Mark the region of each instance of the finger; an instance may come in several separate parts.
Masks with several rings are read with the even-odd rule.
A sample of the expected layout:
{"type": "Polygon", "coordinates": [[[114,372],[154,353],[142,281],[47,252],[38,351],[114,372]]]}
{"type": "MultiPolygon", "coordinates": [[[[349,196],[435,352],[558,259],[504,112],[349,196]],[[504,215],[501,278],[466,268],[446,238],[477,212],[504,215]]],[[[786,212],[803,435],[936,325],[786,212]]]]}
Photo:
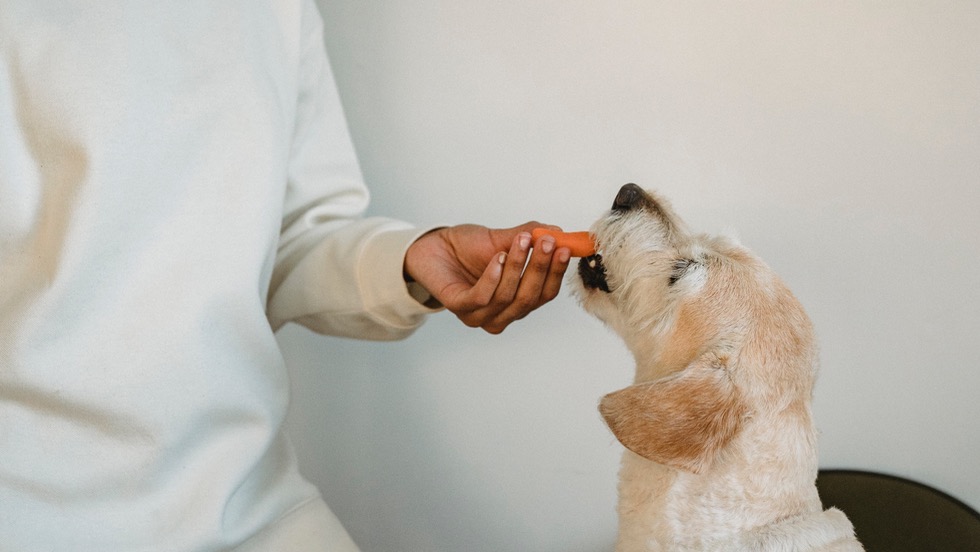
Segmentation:
{"type": "Polygon", "coordinates": [[[565,248],[556,250],[554,237],[544,236],[535,243],[533,251],[522,276],[518,290],[510,304],[487,322],[483,327],[492,333],[498,333],[515,320],[521,319],[537,308],[557,296],[564,273],[570,260],[570,252],[565,248]]]}
{"type": "Polygon", "coordinates": [[[564,277],[571,259],[571,251],[567,248],[562,247],[557,249],[554,254],[546,281],[543,287],[538,306],[540,306],[556,298],[560,292],[564,277]]]}
{"type": "Polygon", "coordinates": [[[517,294],[513,303],[513,310],[511,314],[518,317],[526,314],[538,306],[546,282],[551,271],[551,267],[556,246],[556,240],[551,236],[543,236],[535,243],[533,252],[524,272],[517,294]]]}
{"type": "Polygon", "coordinates": [[[459,318],[470,327],[482,327],[491,333],[499,333],[504,328],[494,331],[488,328],[501,312],[511,306],[522,280],[522,276],[531,246],[531,235],[526,232],[522,232],[515,236],[503,265],[499,281],[489,300],[478,304],[474,303],[474,308],[459,318]]]}
{"type": "Polygon", "coordinates": [[[500,282],[507,256],[504,252],[500,252],[494,256],[477,281],[473,286],[459,293],[445,304],[446,308],[453,312],[466,324],[473,327],[479,326],[484,317],[474,316],[474,313],[486,308],[492,301],[497,288],[500,282]]]}
{"type": "MultiPolygon", "coordinates": [[[[533,245],[537,251],[548,254],[551,250],[555,250],[546,266],[543,258],[539,266],[544,278],[538,297],[531,310],[535,309],[557,297],[561,287],[565,273],[571,260],[571,250],[566,247],[557,247],[557,240],[551,241],[545,240],[544,235],[537,239],[533,245]]],[[[556,231],[561,231],[560,227],[551,225],[542,225],[538,227],[556,231]]],[[[533,254],[529,268],[535,268],[533,254]]]]}
{"type": "Polygon", "coordinates": [[[512,303],[522,281],[522,277],[531,247],[532,241],[530,233],[521,232],[514,239],[507,257],[499,283],[493,295],[492,301],[487,306],[487,317],[495,315],[512,303]]]}

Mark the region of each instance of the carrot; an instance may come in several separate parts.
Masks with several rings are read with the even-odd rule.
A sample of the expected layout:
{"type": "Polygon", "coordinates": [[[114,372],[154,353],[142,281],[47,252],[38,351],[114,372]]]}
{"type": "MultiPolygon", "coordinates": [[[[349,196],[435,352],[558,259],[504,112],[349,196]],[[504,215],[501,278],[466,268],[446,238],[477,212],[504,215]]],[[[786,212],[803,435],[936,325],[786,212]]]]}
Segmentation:
{"type": "Polygon", "coordinates": [[[588,231],[574,232],[565,232],[543,228],[537,228],[532,231],[532,237],[534,241],[545,235],[549,235],[555,239],[556,247],[565,247],[569,249],[572,256],[579,257],[587,257],[595,254],[596,250],[594,242],[588,231]]]}

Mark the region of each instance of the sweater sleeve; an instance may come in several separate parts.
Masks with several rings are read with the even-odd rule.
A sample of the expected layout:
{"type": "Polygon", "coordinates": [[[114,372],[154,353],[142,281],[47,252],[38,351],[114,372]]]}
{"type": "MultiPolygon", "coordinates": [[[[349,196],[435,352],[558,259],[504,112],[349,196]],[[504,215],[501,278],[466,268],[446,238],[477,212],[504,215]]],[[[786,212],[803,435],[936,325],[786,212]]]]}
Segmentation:
{"type": "Polygon", "coordinates": [[[418,229],[405,222],[379,217],[363,217],[370,197],[362,178],[322,39],[322,21],[312,0],[304,1],[303,38],[299,75],[299,88],[280,238],[272,275],[267,307],[270,322],[275,330],[291,320],[319,333],[365,339],[388,340],[404,338],[424,322],[426,314],[433,312],[411,293],[403,278],[403,259],[408,246],[428,229],[418,229]]]}

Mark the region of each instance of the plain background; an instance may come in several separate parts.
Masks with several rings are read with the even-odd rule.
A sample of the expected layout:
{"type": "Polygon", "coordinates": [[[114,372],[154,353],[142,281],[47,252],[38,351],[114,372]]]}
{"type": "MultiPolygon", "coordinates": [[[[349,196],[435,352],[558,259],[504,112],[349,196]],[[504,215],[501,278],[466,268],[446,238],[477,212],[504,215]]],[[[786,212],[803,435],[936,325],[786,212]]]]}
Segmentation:
{"type": "MultiPolygon", "coordinates": [[[[823,358],[814,407],[821,434],[821,466],[879,470],[924,481],[980,508],[980,276],[980,5],[976,2],[720,2],[469,0],[324,0],[326,41],[363,169],[374,196],[371,211],[424,225],[469,222],[508,227],[534,218],[572,230],[587,229],[626,181],[662,191],[694,229],[735,234],[780,273],[807,308],[818,330],[823,358]]],[[[615,532],[616,475],[621,448],[601,422],[595,407],[600,396],[628,384],[634,367],[617,337],[578,308],[566,287],[559,299],[496,337],[463,327],[448,313],[438,314],[406,342],[377,344],[320,337],[292,325],[278,335],[294,377],[294,404],[289,423],[302,465],[364,551],[536,551],[589,552],[610,550],[615,532]]]]}

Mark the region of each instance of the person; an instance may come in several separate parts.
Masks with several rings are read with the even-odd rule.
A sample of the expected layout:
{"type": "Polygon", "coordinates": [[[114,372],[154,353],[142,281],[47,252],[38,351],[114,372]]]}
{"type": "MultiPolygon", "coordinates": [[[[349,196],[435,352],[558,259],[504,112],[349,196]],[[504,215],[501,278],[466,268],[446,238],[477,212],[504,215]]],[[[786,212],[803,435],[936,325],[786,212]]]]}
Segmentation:
{"type": "Polygon", "coordinates": [[[422,229],[394,219],[364,216],[368,200],[322,42],[322,22],[313,0],[180,2],[87,2],[0,0],[0,549],[6,551],[267,551],[319,552],[357,550],[314,486],[302,478],[282,426],[288,399],[287,375],[273,332],[290,321],[322,333],[368,339],[405,338],[431,314],[445,307],[468,325],[497,333],[557,295],[570,255],[547,238],[532,245],[529,234],[536,222],[504,230],[472,225],[422,229]]]}

